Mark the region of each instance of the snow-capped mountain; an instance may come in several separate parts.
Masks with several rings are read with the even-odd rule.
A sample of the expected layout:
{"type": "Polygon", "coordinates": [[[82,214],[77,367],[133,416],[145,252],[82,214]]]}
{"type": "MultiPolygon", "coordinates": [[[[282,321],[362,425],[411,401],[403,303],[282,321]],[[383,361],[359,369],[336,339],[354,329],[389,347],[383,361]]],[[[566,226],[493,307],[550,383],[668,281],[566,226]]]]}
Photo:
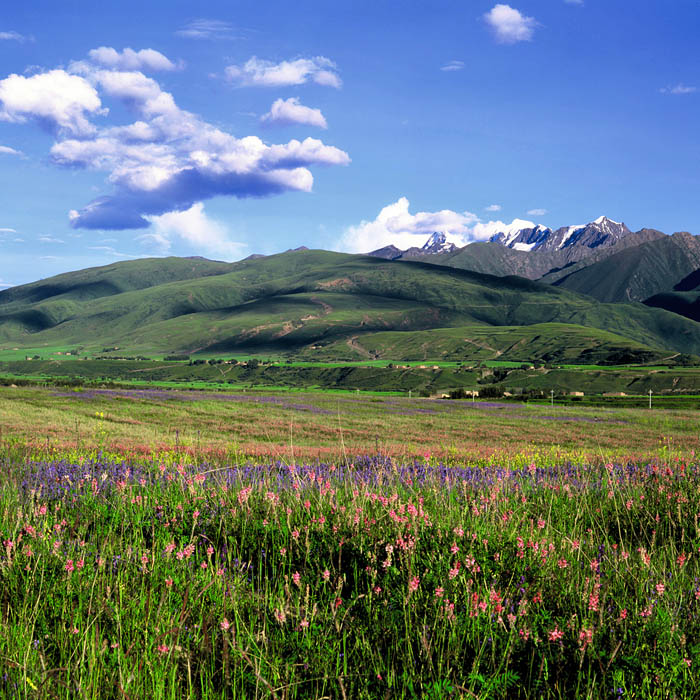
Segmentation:
{"type": "Polygon", "coordinates": [[[421,254],[433,254],[450,253],[457,249],[456,245],[447,241],[447,237],[445,233],[439,232],[434,232],[420,250],[421,254]]]}
{"type": "Polygon", "coordinates": [[[524,226],[520,229],[510,225],[490,237],[490,242],[495,242],[516,250],[527,251],[541,250],[550,252],[575,247],[584,247],[592,249],[602,246],[611,246],[632,232],[623,223],[614,221],[602,215],[594,221],[587,224],[561,227],[555,231],[547,227],[539,225],[524,226]]]}

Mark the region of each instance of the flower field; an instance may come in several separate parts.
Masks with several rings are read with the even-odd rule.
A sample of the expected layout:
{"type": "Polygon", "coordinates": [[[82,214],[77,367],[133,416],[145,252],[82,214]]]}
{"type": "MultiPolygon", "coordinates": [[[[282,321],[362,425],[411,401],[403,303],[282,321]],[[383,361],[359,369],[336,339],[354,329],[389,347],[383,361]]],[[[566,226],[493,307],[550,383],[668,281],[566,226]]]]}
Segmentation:
{"type": "Polygon", "coordinates": [[[203,461],[168,452],[146,459],[109,452],[23,448],[6,443],[2,449],[0,592],[0,697],[30,698],[692,698],[700,696],[700,532],[700,464],[666,454],[643,462],[513,456],[507,460],[450,461],[425,455],[408,461],[379,456],[324,462],[203,461]]]}

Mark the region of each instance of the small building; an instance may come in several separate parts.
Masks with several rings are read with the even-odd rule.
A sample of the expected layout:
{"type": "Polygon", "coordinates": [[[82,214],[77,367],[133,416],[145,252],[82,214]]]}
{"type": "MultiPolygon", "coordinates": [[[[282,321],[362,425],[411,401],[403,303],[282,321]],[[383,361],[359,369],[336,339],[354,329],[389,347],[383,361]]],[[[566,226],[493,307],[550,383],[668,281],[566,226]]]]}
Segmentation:
{"type": "Polygon", "coordinates": [[[570,393],[569,391],[569,396],[576,397],[582,397],[584,396],[584,392],[578,391],[571,391],[570,393]]]}
{"type": "Polygon", "coordinates": [[[605,392],[604,394],[603,392],[603,397],[624,397],[628,395],[624,392],[605,392]]]}

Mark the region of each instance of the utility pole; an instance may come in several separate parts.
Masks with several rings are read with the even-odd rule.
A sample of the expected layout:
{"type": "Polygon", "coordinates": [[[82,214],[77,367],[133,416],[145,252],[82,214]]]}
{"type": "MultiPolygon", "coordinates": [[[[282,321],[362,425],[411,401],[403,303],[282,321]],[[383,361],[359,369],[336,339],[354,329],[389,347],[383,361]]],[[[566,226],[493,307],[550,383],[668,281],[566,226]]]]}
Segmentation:
{"type": "Polygon", "coordinates": [[[554,391],[553,388],[550,392],[551,400],[551,405],[553,408],[553,403],[554,391]]]}
{"type": "Polygon", "coordinates": [[[413,390],[409,389],[409,399],[413,398],[412,397],[412,391],[413,390]]]}
{"type": "Polygon", "coordinates": [[[653,408],[652,407],[652,390],[650,389],[648,393],[649,393],[649,409],[653,408]]]}

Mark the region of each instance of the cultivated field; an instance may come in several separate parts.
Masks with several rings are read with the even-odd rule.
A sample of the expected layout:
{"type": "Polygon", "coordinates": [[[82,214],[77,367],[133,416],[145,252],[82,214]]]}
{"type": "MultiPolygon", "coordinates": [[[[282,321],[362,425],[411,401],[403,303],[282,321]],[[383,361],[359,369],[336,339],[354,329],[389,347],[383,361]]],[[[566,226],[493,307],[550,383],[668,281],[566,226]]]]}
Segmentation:
{"type": "Polygon", "coordinates": [[[0,696],[23,698],[604,698],[694,698],[700,693],[696,672],[700,661],[700,478],[697,416],[693,411],[616,410],[347,395],[42,389],[1,388],[0,591],[0,696]]]}

